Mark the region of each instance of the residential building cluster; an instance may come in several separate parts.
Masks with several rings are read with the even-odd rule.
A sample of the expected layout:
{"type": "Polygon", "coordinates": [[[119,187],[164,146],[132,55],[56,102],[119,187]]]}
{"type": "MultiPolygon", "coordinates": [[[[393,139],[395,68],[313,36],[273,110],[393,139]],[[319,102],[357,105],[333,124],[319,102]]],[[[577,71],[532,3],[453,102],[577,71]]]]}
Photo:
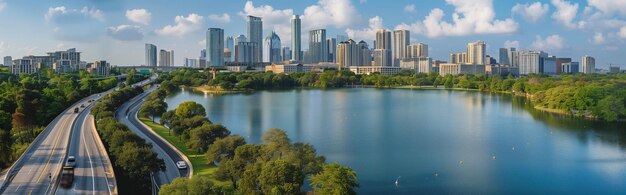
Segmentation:
{"type": "Polygon", "coordinates": [[[25,56],[20,59],[13,60],[11,56],[4,57],[4,65],[9,67],[9,71],[13,74],[33,74],[37,73],[41,70],[52,70],[56,73],[60,74],[78,72],[80,69],[92,73],[106,76],[110,74],[111,65],[105,61],[97,61],[92,63],[88,63],[84,61],[81,61],[81,52],[75,51],[77,49],[74,48],[63,51],[48,52],[47,55],[37,56],[33,55],[25,56]]]}

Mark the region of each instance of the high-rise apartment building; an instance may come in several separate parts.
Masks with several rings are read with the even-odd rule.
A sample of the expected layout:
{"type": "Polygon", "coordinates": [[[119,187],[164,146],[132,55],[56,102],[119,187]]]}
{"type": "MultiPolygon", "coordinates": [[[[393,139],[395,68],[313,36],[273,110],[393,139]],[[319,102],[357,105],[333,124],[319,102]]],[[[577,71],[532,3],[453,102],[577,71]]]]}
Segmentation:
{"type": "Polygon", "coordinates": [[[533,73],[538,74],[539,72],[540,74],[543,69],[543,62],[542,58],[546,58],[548,57],[547,53],[540,51],[535,51],[521,50],[519,51],[515,51],[516,54],[518,59],[519,70],[519,74],[522,75],[527,75],[533,73]]]}
{"type": "Polygon", "coordinates": [[[299,16],[300,15],[293,15],[292,19],[291,20],[291,38],[292,36],[291,50],[292,54],[291,55],[291,60],[299,62],[303,60],[302,56],[301,55],[301,20],[299,16]]]}
{"type": "Polygon", "coordinates": [[[254,65],[254,53],[256,46],[257,48],[256,43],[248,42],[239,42],[235,47],[235,62],[241,65],[250,66],[254,65]]]}
{"type": "Polygon", "coordinates": [[[292,54],[292,52],[290,48],[291,47],[282,47],[282,51],[281,54],[282,52],[283,61],[287,61],[293,58],[291,56],[292,54]]]}
{"type": "Polygon", "coordinates": [[[311,30],[309,33],[309,51],[308,49],[309,59],[312,64],[313,63],[326,62],[328,58],[328,52],[326,44],[326,30],[324,29],[319,29],[315,30],[311,30]]]}
{"type": "Polygon", "coordinates": [[[406,52],[407,47],[410,43],[410,32],[407,30],[395,30],[393,33],[393,51],[392,49],[393,56],[393,60],[394,66],[399,66],[402,59],[407,58],[407,50],[406,52]]]}
{"type": "Polygon", "coordinates": [[[159,61],[158,66],[163,67],[167,67],[174,66],[174,50],[168,51],[161,49],[159,53],[159,61]]]}
{"type": "Polygon", "coordinates": [[[38,70],[37,63],[36,65],[32,59],[17,59],[12,62],[11,70],[11,73],[16,75],[19,74],[33,74],[37,72],[38,70]]]}
{"type": "Polygon", "coordinates": [[[281,48],[281,42],[280,38],[276,33],[272,31],[270,35],[269,35],[265,38],[264,49],[265,52],[263,61],[265,62],[274,63],[279,63],[283,61],[282,59],[281,48]]]}
{"type": "Polygon", "coordinates": [[[326,61],[329,62],[335,62],[336,60],[336,54],[337,42],[336,38],[328,38],[326,42],[327,52],[328,50],[328,56],[326,61]]]}
{"type": "Polygon", "coordinates": [[[145,66],[157,66],[157,48],[155,45],[146,43],[148,44],[145,44],[145,66]]]}
{"type": "Polygon", "coordinates": [[[468,43],[467,48],[467,54],[466,63],[468,64],[481,65],[485,65],[486,47],[486,43],[483,41],[478,41],[476,42],[468,43]]]}
{"type": "Polygon", "coordinates": [[[260,17],[250,16],[251,15],[247,16],[247,31],[249,42],[255,43],[256,44],[253,58],[253,62],[257,63],[262,62],[263,50],[263,37],[262,33],[263,25],[262,19],[260,17]]]}
{"type": "Polygon", "coordinates": [[[429,56],[428,51],[428,45],[421,43],[416,43],[418,44],[413,44],[406,47],[407,56],[405,57],[410,58],[427,57],[429,56]]]}
{"type": "Polygon", "coordinates": [[[206,35],[206,49],[207,53],[206,64],[208,66],[224,66],[224,30],[219,28],[208,28],[206,35]]]}
{"type": "Polygon", "coordinates": [[[391,32],[384,29],[380,29],[376,31],[376,40],[374,54],[374,66],[393,66],[391,43],[391,32]]]}
{"type": "Polygon", "coordinates": [[[586,74],[593,74],[595,71],[595,58],[586,55],[582,57],[582,72],[586,74]]]}

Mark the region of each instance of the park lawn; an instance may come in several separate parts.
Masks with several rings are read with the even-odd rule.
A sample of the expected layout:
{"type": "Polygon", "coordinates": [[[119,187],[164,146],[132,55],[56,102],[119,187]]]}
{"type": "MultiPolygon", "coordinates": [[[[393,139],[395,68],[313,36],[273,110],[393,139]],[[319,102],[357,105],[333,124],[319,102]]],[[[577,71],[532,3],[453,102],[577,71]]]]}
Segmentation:
{"type": "Polygon", "coordinates": [[[179,140],[179,138],[169,133],[167,128],[159,124],[154,123],[151,119],[144,117],[139,117],[140,121],[144,123],[159,135],[165,139],[180,150],[182,153],[188,157],[192,164],[194,173],[192,174],[203,176],[209,176],[214,183],[215,184],[223,186],[231,186],[230,182],[219,181],[211,176],[217,171],[217,167],[212,165],[207,165],[204,155],[195,151],[191,151],[186,148],[184,143],[179,140]]]}

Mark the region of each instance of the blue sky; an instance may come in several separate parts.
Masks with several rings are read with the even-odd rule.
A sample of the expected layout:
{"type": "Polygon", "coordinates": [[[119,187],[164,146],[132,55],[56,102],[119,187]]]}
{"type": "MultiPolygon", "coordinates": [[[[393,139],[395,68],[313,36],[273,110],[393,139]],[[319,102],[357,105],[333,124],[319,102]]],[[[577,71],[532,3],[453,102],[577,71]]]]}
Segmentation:
{"type": "Polygon", "coordinates": [[[610,64],[625,64],[620,56],[625,55],[626,25],[626,0],[544,0],[520,1],[498,0],[321,0],[261,0],[255,1],[233,0],[176,0],[52,0],[48,1],[22,0],[0,0],[0,56],[12,55],[15,59],[30,54],[41,55],[48,51],[75,48],[83,52],[83,59],[87,61],[105,59],[116,65],[142,64],[144,43],[155,43],[159,49],[175,50],[176,65],[182,64],[185,57],[194,58],[199,57],[199,50],[204,48],[204,36],[206,28],[213,27],[224,28],[227,35],[246,34],[244,15],[251,14],[264,17],[264,36],[273,30],[277,31],[284,45],[288,46],[290,42],[289,20],[291,14],[303,15],[303,46],[307,47],[308,29],[327,28],[327,37],[345,34],[358,41],[365,40],[371,44],[374,37],[374,30],[378,28],[411,30],[412,42],[421,42],[430,45],[430,56],[440,60],[448,60],[449,53],[463,51],[467,42],[484,39],[488,44],[488,55],[497,56],[497,47],[512,46],[522,49],[542,50],[559,57],[572,57],[579,62],[582,55],[595,56],[599,67],[606,67],[610,64]]]}

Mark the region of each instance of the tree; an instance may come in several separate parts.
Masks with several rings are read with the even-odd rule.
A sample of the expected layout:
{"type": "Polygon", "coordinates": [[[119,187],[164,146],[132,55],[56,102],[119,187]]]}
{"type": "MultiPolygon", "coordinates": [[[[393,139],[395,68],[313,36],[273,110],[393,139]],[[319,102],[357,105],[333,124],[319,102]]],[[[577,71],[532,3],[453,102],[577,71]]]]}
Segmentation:
{"type": "MultiPolygon", "coordinates": [[[[215,175],[217,179],[224,180],[230,180],[233,185],[233,189],[237,189],[237,185],[238,181],[244,177],[244,172],[248,169],[253,169],[248,167],[255,163],[261,154],[260,146],[252,144],[245,144],[247,145],[240,146],[236,148],[234,157],[232,160],[226,159],[221,162],[217,171],[215,175]]],[[[248,176],[253,178],[247,178],[247,184],[244,184],[247,186],[248,192],[255,191],[250,189],[256,189],[256,181],[254,181],[258,175],[256,169],[248,171],[248,176]]]]}
{"type": "Polygon", "coordinates": [[[143,104],[140,109],[140,115],[145,116],[151,116],[153,123],[154,121],[154,117],[156,116],[160,116],[167,111],[167,103],[159,99],[155,99],[155,100],[148,101],[143,104]]]}
{"type": "Polygon", "coordinates": [[[244,138],[240,136],[229,136],[224,138],[219,138],[209,146],[205,155],[207,159],[207,162],[211,164],[215,162],[221,162],[226,159],[231,159],[235,156],[235,151],[238,147],[246,144],[244,138]]]}
{"type": "Polygon", "coordinates": [[[272,128],[265,133],[262,137],[264,151],[265,155],[268,155],[270,159],[278,157],[278,158],[282,157],[284,153],[288,150],[290,145],[290,141],[285,131],[280,129],[272,128]]]}
{"type": "Polygon", "coordinates": [[[225,127],[221,125],[211,124],[205,124],[201,126],[196,128],[195,128],[190,131],[190,139],[188,145],[189,149],[197,150],[198,152],[202,152],[206,151],[209,146],[218,138],[223,138],[229,135],[230,131],[225,128],[225,127]]]}
{"type": "Polygon", "coordinates": [[[298,194],[301,192],[300,189],[304,179],[304,174],[295,166],[281,159],[270,161],[265,163],[262,168],[258,178],[261,191],[265,194],[298,194]]]}
{"type": "Polygon", "coordinates": [[[187,101],[189,102],[184,102],[178,106],[178,107],[175,112],[177,116],[181,117],[182,118],[190,118],[194,116],[206,116],[206,112],[203,106],[202,105],[192,101],[187,101]]]}
{"type": "Polygon", "coordinates": [[[354,190],[356,188],[358,188],[357,177],[356,173],[351,169],[347,167],[342,166],[337,163],[330,164],[323,165],[323,170],[321,173],[314,175],[310,177],[311,184],[310,184],[316,194],[334,194],[343,195],[356,194],[354,190]]]}
{"type": "Polygon", "coordinates": [[[622,116],[626,115],[626,111],[624,99],[622,98],[618,98],[614,96],[607,96],[601,100],[596,104],[598,105],[594,107],[592,111],[594,115],[606,121],[615,121],[619,119],[620,115],[622,116]]]}
{"type": "Polygon", "coordinates": [[[220,194],[222,192],[213,189],[214,185],[208,177],[204,176],[195,176],[190,179],[182,177],[177,178],[173,180],[171,184],[166,184],[161,187],[159,194],[168,195],[170,194],[191,195],[220,194]]]}
{"type": "Polygon", "coordinates": [[[317,155],[316,150],[311,144],[299,143],[295,143],[291,146],[289,154],[285,158],[286,160],[298,166],[298,168],[302,170],[305,175],[314,174],[318,173],[322,170],[322,166],[325,161],[325,157],[317,155]]]}

